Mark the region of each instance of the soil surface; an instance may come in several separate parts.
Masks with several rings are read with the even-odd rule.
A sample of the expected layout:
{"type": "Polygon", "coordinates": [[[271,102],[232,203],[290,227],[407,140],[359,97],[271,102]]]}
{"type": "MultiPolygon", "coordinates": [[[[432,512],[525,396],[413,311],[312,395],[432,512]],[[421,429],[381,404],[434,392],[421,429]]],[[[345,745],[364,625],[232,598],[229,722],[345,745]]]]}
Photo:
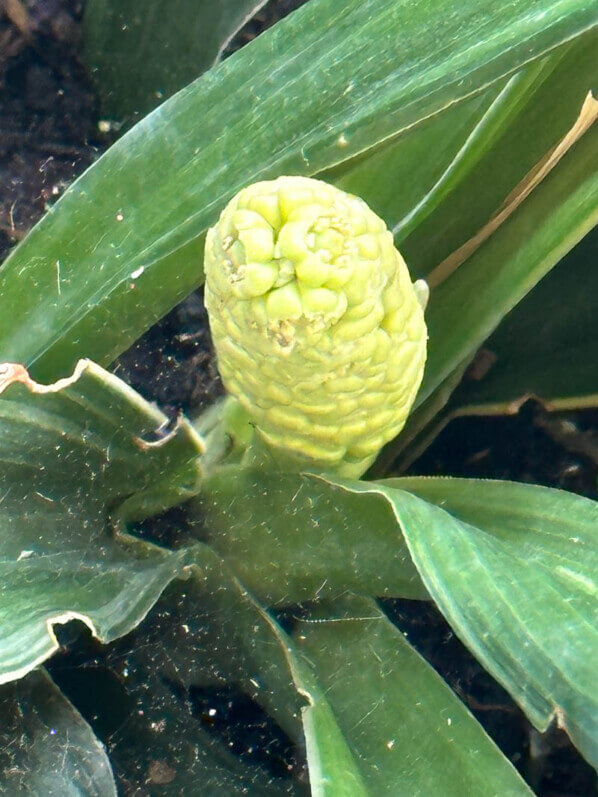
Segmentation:
{"type": "MultiPolygon", "coordinates": [[[[0,259],[18,242],[44,211],[109,143],[98,127],[100,112],[97,95],[80,58],[82,2],[73,0],[0,0],[0,259]]],[[[598,463],[598,412],[590,410],[549,417],[538,404],[529,403],[515,417],[463,418],[451,423],[411,469],[413,473],[502,478],[560,487],[596,498],[598,463]]],[[[384,608],[409,639],[454,688],[539,795],[559,797],[594,794],[596,776],[560,730],[552,729],[543,735],[536,732],[506,694],[461,645],[437,611],[429,605],[405,601],[385,601],[384,608]]],[[[173,416],[182,411],[193,412],[208,405],[222,390],[215,368],[201,293],[196,292],[147,333],[114,367],[118,374],[173,416]]],[[[238,694],[220,690],[207,693],[198,691],[186,698],[194,715],[213,732],[232,739],[231,748],[259,757],[260,764],[278,770],[300,767],[289,748],[289,742],[259,710],[238,694]],[[218,722],[207,719],[202,707],[218,705],[218,722]]],[[[90,696],[88,682],[72,679],[73,666],[84,661],[110,672],[115,658],[134,648],[135,635],[107,650],[88,642],[55,658],[50,665],[52,674],[110,747],[110,730],[105,708],[90,696]]],[[[301,3],[290,0],[274,0],[239,35],[230,49],[237,48],[301,3]]],[[[141,793],[119,772],[122,793],[141,793]]]]}

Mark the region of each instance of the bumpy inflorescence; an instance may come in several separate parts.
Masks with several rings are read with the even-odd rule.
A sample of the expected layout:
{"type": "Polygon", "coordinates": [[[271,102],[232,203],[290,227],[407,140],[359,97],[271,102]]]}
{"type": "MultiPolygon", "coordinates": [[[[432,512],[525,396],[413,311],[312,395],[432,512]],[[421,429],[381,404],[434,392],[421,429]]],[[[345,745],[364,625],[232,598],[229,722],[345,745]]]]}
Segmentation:
{"type": "Polygon", "coordinates": [[[242,190],[232,199],[207,237],[205,256],[205,296],[222,379],[228,391],[236,397],[268,444],[342,473],[360,474],[384,444],[403,427],[421,381],[426,353],[426,329],[422,310],[405,264],[382,220],[360,199],[323,182],[301,177],[282,177],[277,180],[257,183],[242,190]]]}

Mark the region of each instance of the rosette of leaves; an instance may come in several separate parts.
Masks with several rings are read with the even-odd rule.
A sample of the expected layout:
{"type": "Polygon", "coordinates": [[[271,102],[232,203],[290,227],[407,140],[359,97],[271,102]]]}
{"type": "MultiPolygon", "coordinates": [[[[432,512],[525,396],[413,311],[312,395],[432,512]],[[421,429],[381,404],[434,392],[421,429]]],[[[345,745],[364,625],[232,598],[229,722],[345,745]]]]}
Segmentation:
{"type": "MultiPolygon", "coordinates": [[[[463,703],[386,616],[379,598],[402,598],[436,604],[457,635],[541,731],[556,722],[591,763],[598,761],[594,685],[597,503],[586,498],[543,487],[505,482],[406,477],[388,464],[424,449],[468,363],[510,310],[570,251],[565,273],[592,278],[576,246],[597,222],[596,125],[596,8],[579,0],[463,3],[447,11],[443,3],[309,0],[304,7],[168,100],[116,142],[62,197],[0,268],[0,672],[0,792],[110,795],[141,787],[153,794],[327,794],[527,794],[530,788],[463,703]],[[232,397],[174,423],[107,368],[141,333],[199,284],[208,229],[207,302],[225,313],[213,326],[220,365],[232,397]],[[262,734],[249,751],[223,731],[215,695],[242,693],[258,720],[295,752],[273,762],[262,734]],[[428,357],[421,386],[425,331],[418,295],[395,247],[403,253],[414,278],[429,282],[428,357]],[[376,479],[360,478],[383,442],[390,446],[374,464],[376,479]],[[61,628],[72,619],[86,624],[87,636],[61,628]],[[322,438],[320,410],[329,422],[338,416],[322,438]],[[304,365],[312,354],[323,370],[304,365]]],[[[550,370],[534,359],[483,398],[524,395],[541,374],[545,400],[587,406],[595,395],[594,357],[578,358],[579,340],[550,345],[550,370]]],[[[554,313],[565,312],[580,280],[561,279],[554,313]]],[[[586,291],[582,325],[598,292],[586,291]]],[[[102,15],[89,3],[90,24],[101,25],[102,15]]],[[[137,81],[145,74],[141,47],[137,81]]]]}

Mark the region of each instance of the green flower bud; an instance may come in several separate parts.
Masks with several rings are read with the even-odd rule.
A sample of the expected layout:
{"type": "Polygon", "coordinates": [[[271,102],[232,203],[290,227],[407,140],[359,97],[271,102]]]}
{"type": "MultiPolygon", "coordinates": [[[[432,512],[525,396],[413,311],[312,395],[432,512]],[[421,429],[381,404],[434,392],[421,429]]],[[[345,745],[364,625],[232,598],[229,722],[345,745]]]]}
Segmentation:
{"type": "Polygon", "coordinates": [[[222,379],[229,392],[236,397],[267,444],[322,468],[356,476],[365,470],[384,443],[396,436],[403,426],[422,380],[426,351],[426,328],[421,305],[406,266],[382,220],[361,200],[321,181],[300,177],[282,177],[273,181],[256,183],[240,191],[225,208],[216,226],[209,230],[205,250],[205,299],[222,379]]]}

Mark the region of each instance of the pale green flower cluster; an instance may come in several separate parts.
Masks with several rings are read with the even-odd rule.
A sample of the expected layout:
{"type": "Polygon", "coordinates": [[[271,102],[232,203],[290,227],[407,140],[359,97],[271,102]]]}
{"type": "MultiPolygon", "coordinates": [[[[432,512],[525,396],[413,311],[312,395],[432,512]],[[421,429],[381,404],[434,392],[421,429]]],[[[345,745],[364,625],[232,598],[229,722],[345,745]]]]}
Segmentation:
{"type": "Polygon", "coordinates": [[[273,181],[256,183],[240,191],[225,208],[217,224],[208,233],[205,256],[205,295],[220,373],[227,389],[241,404],[268,445],[289,452],[325,468],[348,474],[361,474],[383,445],[402,429],[422,379],[426,352],[426,330],[423,313],[406,266],[382,220],[361,200],[319,180],[297,177],[282,177],[273,181]]]}

